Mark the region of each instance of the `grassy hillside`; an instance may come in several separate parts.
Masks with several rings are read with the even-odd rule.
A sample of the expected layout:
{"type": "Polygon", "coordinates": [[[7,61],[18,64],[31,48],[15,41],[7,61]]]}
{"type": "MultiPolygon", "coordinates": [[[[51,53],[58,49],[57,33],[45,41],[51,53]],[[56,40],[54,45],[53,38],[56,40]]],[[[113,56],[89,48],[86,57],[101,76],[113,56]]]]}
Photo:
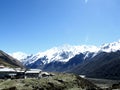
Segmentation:
{"type": "Polygon", "coordinates": [[[100,90],[100,88],[99,88],[87,80],[83,79],[78,76],[71,74],[67,74],[63,73],[65,74],[61,73],[63,74],[55,74],[55,76],[51,77],[44,78],[38,79],[19,79],[9,80],[5,80],[1,81],[0,85],[0,89],[9,90],[11,87],[12,89],[10,90],[100,90]]]}

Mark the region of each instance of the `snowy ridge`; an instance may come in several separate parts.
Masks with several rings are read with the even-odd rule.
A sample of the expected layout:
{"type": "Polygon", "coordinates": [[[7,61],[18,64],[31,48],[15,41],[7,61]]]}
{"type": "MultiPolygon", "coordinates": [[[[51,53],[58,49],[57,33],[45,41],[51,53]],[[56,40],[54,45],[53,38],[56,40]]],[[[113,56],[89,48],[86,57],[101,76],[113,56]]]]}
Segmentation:
{"type": "Polygon", "coordinates": [[[28,54],[21,52],[15,52],[11,54],[8,55],[10,55],[16,59],[18,59],[20,61],[28,56],[28,54]]]}
{"type": "Polygon", "coordinates": [[[45,64],[55,61],[66,62],[70,60],[68,59],[70,59],[76,55],[76,54],[83,53],[88,52],[86,51],[94,52],[98,51],[98,48],[95,46],[88,46],[84,45],[80,46],[76,46],[64,45],[65,46],[55,47],[50,49],[44,52],[40,52],[33,56],[26,59],[29,59],[29,61],[27,60],[28,61],[23,60],[26,61],[23,63],[29,64],[33,63],[39,59],[42,58],[46,57],[47,58],[41,61],[45,64]]]}
{"type": "Polygon", "coordinates": [[[111,52],[117,52],[115,51],[120,50],[120,40],[117,42],[115,42],[107,44],[102,45],[100,48],[101,51],[108,52],[108,53],[111,52]]]}
{"type": "Polygon", "coordinates": [[[28,56],[27,54],[19,52],[11,54],[14,58],[16,58],[20,60],[22,60],[23,64],[28,65],[33,63],[37,61],[38,60],[42,60],[40,61],[44,64],[47,64],[51,62],[57,61],[62,62],[67,62],[76,55],[80,53],[83,53],[85,55],[84,59],[88,57],[89,57],[89,53],[92,53],[90,52],[94,53],[93,56],[93,57],[97,55],[100,52],[105,52],[109,53],[110,52],[114,52],[118,50],[120,50],[120,39],[118,42],[108,43],[110,44],[105,44],[99,47],[98,47],[91,45],[85,45],[77,46],[65,45],[57,47],[52,48],[43,52],[40,52],[34,55],[28,56]]]}
{"type": "Polygon", "coordinates": [[[68,46],[59,47],[55,47],[46,51],[41,53],[41,52],[37,54],[38,58],[39,58],[46,55],[49,61],[50,60],[49,62],[48,60],[48,63],[52,61],[54,57],[54,60],[59,60],[67,62],[68,60],[77,54],[87,52],[85,51],[90,51],[95,52],[97,49],[97,47],[93,46],[74,46],[66,45],[68,46]],[[67,59],[63,60],[61,60],[62,58],[61,59],[61,54],[66,53],[67,54],[68,52],[69,56],[67,59]]]}

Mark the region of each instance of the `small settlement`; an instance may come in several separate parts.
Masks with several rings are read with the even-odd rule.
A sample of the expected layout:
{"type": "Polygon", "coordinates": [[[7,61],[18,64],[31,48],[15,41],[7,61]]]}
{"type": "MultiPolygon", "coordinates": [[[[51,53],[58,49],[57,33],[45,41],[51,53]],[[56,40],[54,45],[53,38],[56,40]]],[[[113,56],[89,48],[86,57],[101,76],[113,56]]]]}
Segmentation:
{"type": "Polygon", "coordinates": [[[10,79],[8,78],[13,79],[25,78],[23,79],[30,78],[40,78],[45,77],[54,76],[54,74],[46,72],[44,72],[39,69],[27,69],[15,68],[11,68],[0,65],[0,79],[10,79]]]}

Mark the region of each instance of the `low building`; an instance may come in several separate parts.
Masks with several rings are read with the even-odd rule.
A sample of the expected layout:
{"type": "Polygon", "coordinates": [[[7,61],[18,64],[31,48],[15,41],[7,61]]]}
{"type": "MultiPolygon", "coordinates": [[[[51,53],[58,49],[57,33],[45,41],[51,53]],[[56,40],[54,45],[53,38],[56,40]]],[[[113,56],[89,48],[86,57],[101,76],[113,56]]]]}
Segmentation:
{"type": "Polygon", "coordinates": [[[29,70],[18,68],[10,68],[1,66],[0,69],[0,79],[8,79],[9,78],[13,79],[16,78],[14,79],[25,78],[41,78],[46,77],[53,76],[55,75],[47,72],[43,72],[39,69],[29,69],[29,70]]]}
{"type": "Polygon", "coordinates": [[[17,75],[16,71],[12,68],[3,67],[5,68],[0,68],[0,78],[3,79],[8,78],[12,78],[16,76],[17,75]]]}
{"type": "Polygon", "coordinates": [[[31,69],[26,71],[25,72],[25,78],[38,78],[40,75],[42,71],[39,69],[31,69]]]}
{"type": "Polygon", "coordinates": [[[16,77],[17,79],[21,78],[25,78],[25,69],[17,68],[15,68],[16,73],[17,73],[16,77]]]}
{"type": "Polygon", "coordinates": [[[10,79],[15,78],[24,78],[25,72],[25,70],[20,69],[16,68],[12,68],[0,66],[0,79],[5,79],[12,78],[10,79]]]}

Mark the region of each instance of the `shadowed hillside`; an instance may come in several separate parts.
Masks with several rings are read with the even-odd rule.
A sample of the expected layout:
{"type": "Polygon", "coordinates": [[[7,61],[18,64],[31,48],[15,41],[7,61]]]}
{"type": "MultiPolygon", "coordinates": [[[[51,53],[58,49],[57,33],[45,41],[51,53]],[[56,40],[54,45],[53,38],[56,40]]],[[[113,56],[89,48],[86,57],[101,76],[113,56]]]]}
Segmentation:
{"type": "Polygon", "coordinates": [[[9,55],[4,52],[0,50],[0,65],[3,65],[9,67],[22,67],[24,66],[20,63],[22,62],[20,62],[9,55]]]}
{"type": "Polygon", "coordinates": [[[87,76],[87,77],[98,78],[114,79],[119,79],[120,81],[120,51],[116,51],[118,52],[105,53],[105,52],[100,53],[96,56],[93,58],[88,62],[81,64],[72,70],[71,72],[78,74],[83,74],[87,76]]]}

